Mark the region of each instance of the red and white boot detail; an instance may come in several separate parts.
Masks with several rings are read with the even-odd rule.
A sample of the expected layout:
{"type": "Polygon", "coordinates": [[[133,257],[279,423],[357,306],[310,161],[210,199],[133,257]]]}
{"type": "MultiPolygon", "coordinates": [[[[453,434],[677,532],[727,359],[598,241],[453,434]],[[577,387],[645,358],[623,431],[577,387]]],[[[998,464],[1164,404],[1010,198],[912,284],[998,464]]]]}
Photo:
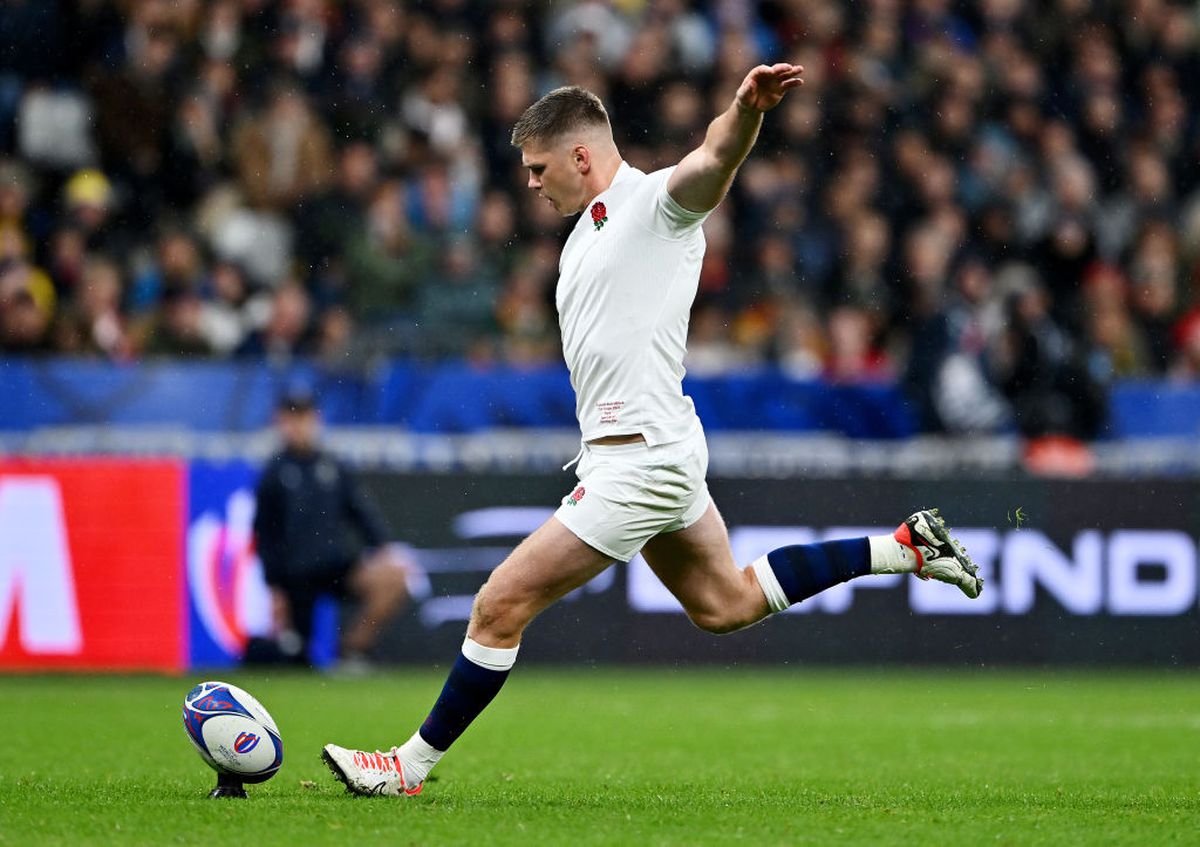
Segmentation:
{"type": "Polygon", "coordinates": [[[349,792],[362,796],[382,795],[387,796],[414,796],[422,793],[423,781],[411,786],[405,782],[403,763],[394,746],[390,752],[353,750],[328,743],[323,749],[322,758],[335,777],[344,784],[349,792]]]}
{"type": "Polygon", "coordinates": [[[978,574],[978,569],[959,542],[951,537],[943,520],[939,515],[937,508],[917,511],[896,529],[893,538],[915,554],[917,563],[915,574],[922,579],[933,579],[958,586],[968,598],[978,598],[983,586],[983,580],[978,574]]]}

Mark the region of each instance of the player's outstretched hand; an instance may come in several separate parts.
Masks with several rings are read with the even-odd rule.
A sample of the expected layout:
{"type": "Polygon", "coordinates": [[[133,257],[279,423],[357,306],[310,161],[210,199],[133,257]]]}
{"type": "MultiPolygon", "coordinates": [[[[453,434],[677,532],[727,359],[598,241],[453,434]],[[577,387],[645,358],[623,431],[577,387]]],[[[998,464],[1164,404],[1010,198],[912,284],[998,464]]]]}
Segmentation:
{"type": "Polygon", "coordinates": [[[779,63],[771,66],[761,65],[754,68],[748,73],[737,91],[736,100],[743,107],[763,112],[770,110],[779,104],[786,92],[803,84],[801,76],[803,72],[802,66],[785,63],[779,63]]]}

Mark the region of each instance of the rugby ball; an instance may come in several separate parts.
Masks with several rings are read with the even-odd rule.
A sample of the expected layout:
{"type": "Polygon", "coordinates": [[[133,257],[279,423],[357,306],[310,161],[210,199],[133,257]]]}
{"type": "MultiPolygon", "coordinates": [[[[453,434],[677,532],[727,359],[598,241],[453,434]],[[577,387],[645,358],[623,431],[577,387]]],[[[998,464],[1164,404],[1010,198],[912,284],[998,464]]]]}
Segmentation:
{"type": "Polygon", "coordinates": [[[234,685],[218,681],[208,681],[195,686],[185,697],[183,707],[183,723],[188,736],[205,762],[220,774],[228,774],[245,783],[263,782],[275,774],[283,763],[283,747],[277,726],[265,708],[250,694],[234,685]]]}

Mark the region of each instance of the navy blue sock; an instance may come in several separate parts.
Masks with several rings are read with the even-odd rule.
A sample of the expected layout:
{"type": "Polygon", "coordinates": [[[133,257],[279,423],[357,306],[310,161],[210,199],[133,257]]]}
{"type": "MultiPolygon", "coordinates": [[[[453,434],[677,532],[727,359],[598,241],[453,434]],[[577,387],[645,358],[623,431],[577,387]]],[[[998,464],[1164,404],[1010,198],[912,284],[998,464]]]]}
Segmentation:
{"type": "Polygon", "coordinates": [[[790,604],[795,604],[828,588],[856,577],[869,574],[871,570],[870,543],[866,537],[788,546],[771,551],[766,558],[790,604]]]}
{"type": "Polygon", "coordinates": [[[500,690],[509,674],[509,670],[491,670],[475,663],[460,653],[451,670],[440,695],[419,731],[422,738],[430,745],[440,751],[446,751],[493,699],[500,690]]]}

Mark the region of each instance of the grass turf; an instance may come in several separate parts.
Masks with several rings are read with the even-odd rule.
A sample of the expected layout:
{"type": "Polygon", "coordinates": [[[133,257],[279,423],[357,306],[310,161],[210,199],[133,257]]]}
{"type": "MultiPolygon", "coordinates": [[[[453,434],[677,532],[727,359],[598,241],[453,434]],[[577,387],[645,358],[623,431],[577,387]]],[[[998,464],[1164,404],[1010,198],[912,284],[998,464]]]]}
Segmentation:
{"type": "Polygon", "coordinates": [[[250,788],[250,801],[204,799],[215,780],[187,742],[180,723],[180,700],[196,679],[145,677],[9,677],[0,679],[0,710],[6,733],[0,748],[0,844],[244,844],[256,847],[328,844],[858,844],[1194,844],[1200,842],[1197,756],[1200,746],[1200,678],[1196,674],[745,670],[552,670],[520,667],[501,696],[444,760],[421,797],[356,799],[344,794],[318,759],[324,741],[374,749],[404,740],[440,688],[441,672],[403,669],[356,681],[297,675],[227,675],[263,701],[282,728],[286,764],[273,781],[250,788]]]}

